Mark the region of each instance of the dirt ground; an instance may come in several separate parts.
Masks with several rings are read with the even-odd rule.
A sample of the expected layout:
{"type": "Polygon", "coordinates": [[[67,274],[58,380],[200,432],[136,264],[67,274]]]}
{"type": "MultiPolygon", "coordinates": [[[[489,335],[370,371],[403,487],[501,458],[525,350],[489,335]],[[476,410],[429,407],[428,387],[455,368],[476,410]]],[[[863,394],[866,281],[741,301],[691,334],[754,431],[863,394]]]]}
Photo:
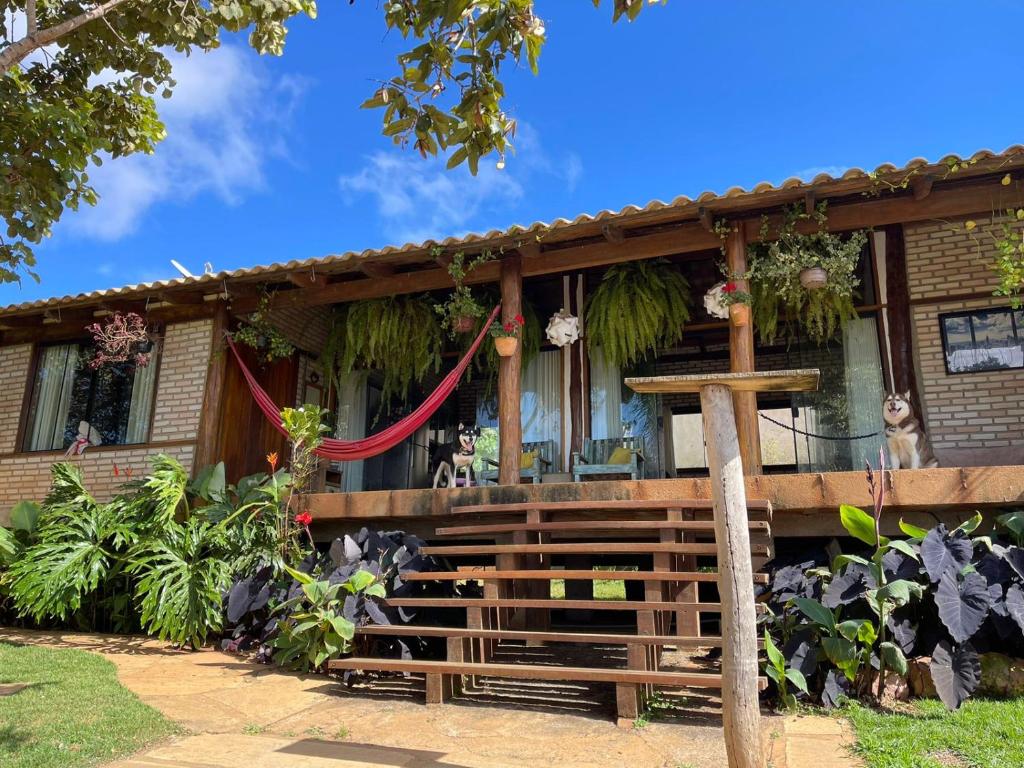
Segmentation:
{"type": "MultiPolygon", "coordinates": [[[[244,765],[248,768],[290,768],[294,766],[413,766],[427,768],[520,768],[544,766],[567,768],[722,768],[727,765],[717,701],[699,697],[659,698],[657,716],[630,729],[615,726],[612,686],[495,680],[443,706],[424,706],[422,680],[389,679],[350,687],[339,679],[289,673],[216,651],[179,652],[150,639],[63,633],[26,632],[0,629],[0,639],[83,649],[103,654],[117,666],[121,682],[145,701],[188,729],[189,734],[116,765],[120,768],[217,768],[244,765]]],[[[797,754],[805,743],[806,768],[853,766],[841,744],[847,738],[837,722],[818,717],[793,720],[794,734],[787,739],[789,719],[767,714],[764,721],[772,768],[805,768],[797,754]],[[830,749],[841,762],[828,762],[830,749]]],[[[530,655],[532,663],[543,663],[550,648],[518,648],[508,653],[530,655]]]]}

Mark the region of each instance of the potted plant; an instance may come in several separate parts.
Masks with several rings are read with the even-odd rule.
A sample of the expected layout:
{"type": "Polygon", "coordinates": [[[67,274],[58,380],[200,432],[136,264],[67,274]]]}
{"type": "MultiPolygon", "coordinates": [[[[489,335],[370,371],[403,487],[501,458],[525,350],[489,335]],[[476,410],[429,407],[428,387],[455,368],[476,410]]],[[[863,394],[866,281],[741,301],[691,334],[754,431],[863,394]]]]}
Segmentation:
{"type": "Polygon", "coordinates": [[[753,320],[764,343],[771,343],[779,335],[780,323],[788,336],[794,338],[796,326],[800,326],[810,341],[821,344],[833,337],[847,320],[857,318],[853,297],[858,286],[857,267],[868,236],[864,231],[841,234],[827,231],[826,205],[821,204],[811,214],[796,206],[785,209],[781,226],[774,234],[766,217],[762,221],[760,242],[748,248],[748,272],[743,276],[750,283],[753,320]],[[804,232],[799,229],[808,222],[816,223],[817,231],[804,232]]]}
{"type": "Polygon", "coordinates": [[[255,350],[263,361],[269,363],[279,359],[291,357],[295,350],[294,345],[270,321],[270,294],[264,291],[260,297],[257,309],[249,318],[247,323],[243,323],[233,335],[235,341],[246,345],[255,350]]]}
{"type": "Polygon", "coordinates": [[[733,324],[740,327],[748,326],[750,322],[752,297],[748,292],[741,290],[736,281],[728,281],[722,285],[720,303],[728,309],[728,314],[733,324]]]}
{"type": "MultiPolygon", "coordinates": [[[[434,307],[441,317],[441,325],[452,337],[472,331],[478,318],[482,317],[486,311],[476,299],[471,291],[464,283],[468,274],[481,264],[494,258],[493,253],[489,250],[477,255],[467,262],[465,253],[460,251],[453,255],[447,269],[454,283],[454,290],[446,301],[434,307]]],[[[441,249],[434,249],[434,257],[439,259],[442,255],[441,249]]]]}
{"type": "Polygon", "coordinates": [[[116,312],[102,323],[95,323],[86,327],[93,337],[96,352],[88,365],[95,370],[105,364],[113,364],[133,361],[139,367],[145,367],[150,363],[154,345],[153,337],[143,318],[135,312],[124,313],[116,312]]]}
{"type": "Polygon", "coordinates": [[[526,321],[522,314],[517,314],[513,320],[502,324],[496,321],[491,325],[490,332],[494,340],[496,351],[500,357],[510,357],[514,355],[518,347],[519,339],[526,321]]]}

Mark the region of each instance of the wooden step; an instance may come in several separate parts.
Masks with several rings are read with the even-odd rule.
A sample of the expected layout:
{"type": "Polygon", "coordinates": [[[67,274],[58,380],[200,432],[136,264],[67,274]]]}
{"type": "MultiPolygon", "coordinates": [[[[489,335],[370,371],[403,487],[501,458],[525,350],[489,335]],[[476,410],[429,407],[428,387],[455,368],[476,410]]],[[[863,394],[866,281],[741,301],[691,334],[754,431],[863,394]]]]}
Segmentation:
{"type": "MultiPolygon", "coordinates": [[[[553,512],[579,511],[590,512],[617,511],[654,511],[677,510],[692,511],[713,509],[712,499],[669,499],[667,500],[634,500],[527,502],[500,504],[486,504],[452,507],[450,511],[452,515],[481,514],[522,513],[530,511],[553,512]]],[[[771,503],[767,500],[747,499],[748,511],[764,512],[771,519],[771,503]]]]}
{"type": "MultiPolygon", "coordinates": [[[[536,570],[500,570],[469,569],[456,571],[428,571],[402,574],[402,580],[407,581],[453,581],[476,580],[484,581],[503,580],[543,580],[618,581],[709,582],[717,582],[720,576],[715,572],[635,571],[569,570],[544,569],[536,570]]],[[[754,583],[767,584],[770,577],[765,574],[754,574],[754,583]]]]}
{"type": "MultiPolygon", "coordinates": [[[[615,554],[641,554],[668,553],[713,556],[717,554],[717,544],[711,543],[600,542],[581,543],[503,544],[423,546],[420,550],[423,554],[437,556],[519,554],[581,554],[592,555],[615,554]]],[[[768,556],[769,548],[762,545],[751,545],[751,553],[755,556],[768,556]]]]}
{"type": "Polygon", "coordinates": [[[400,625],[368,625],[355,628],[356,634],[369,636],[420,637],[446,637],[482,639],[532,641],[550,643],[578,643],[600,645],[659,645],[690,649],[722,647],[722,638],[717,636],[697,637],[679,637],[672,635],[645,635],[573,632],[551,632],[499,629],[476,629],[453,627],[421,626],[404,624],[400,625]]]}
{"type": "MultiPolygon", "coordinates": [[[[641,684],[653,684],[671,687],[721,688],[721,675],[710,673],[657,671],[529,665],[525,664],[454,662],[440,661],[389,659],[352,657],[328,661],[328,668],[334,670],[354,670],[388,672],[501,677],[522,679],[558,681],[580,681],[641,684]]],[[[765,678],[759,678],[759,685],[763,688],[766,683],[765,678]]]]}
{"type": "MultiPolygon", "coordinates": [[[[384,601],[392,607],[421,608],[535,608],[555,610],[565,609],[631,611],[675,611],[687,609],[703,613],[720,613],[721,603],[701,602],[663,601],[594,600],[503,598],[388,598],[384,601]]],[[[766,607],[762,604],[755,604],[755,609],[763,614],[766,607]]]]}
{"type": "MultiPolygon", "coordinates": [[[[492,534],[522,532],[553,532],[576,531],[592,532],[630,530],[641,531],[674,530],[709,533],[714,534],[714,521],[688,521],[598,520],[588,521],[575,520],[570,521],[535,523],[525,523],[519,522],[441,527],[436,529],[436,536],[467,536],[481,534],[492,534]]],[[[770,534],[770,523],[762,520],[755,520],[748,523],[751,533],[770,534]]]]}

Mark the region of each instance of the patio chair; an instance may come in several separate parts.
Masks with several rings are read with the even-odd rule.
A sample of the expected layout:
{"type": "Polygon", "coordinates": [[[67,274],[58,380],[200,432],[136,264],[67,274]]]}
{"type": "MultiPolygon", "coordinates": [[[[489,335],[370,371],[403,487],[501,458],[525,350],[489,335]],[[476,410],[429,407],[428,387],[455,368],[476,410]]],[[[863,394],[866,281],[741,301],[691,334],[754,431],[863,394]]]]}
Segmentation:
{"type": "MultiPolygon", "coordinates": [[[[520,471],[520,480],[529,479],[534,484],[541,484],[544,471],[550,471],[554,449],[553,441],[526,442],[522,444],[522,449],[520,471]]],[[[489,483],[497,484],[499,473],[499,462],[484,456],[483,461],[486,468],[477,473],[481,485],[489,483]]]]}
{"type": "Polygon", "coordinates": [[[572,470],[574,482],[581,482],[585,476],[606,475],[629,475],[632,480],[641,479],[643,457],[642,453],[643,439],[638,437],[625,437],[604,439],[584,439],[582,452],[573,452],[573,463],[572,470]]]}

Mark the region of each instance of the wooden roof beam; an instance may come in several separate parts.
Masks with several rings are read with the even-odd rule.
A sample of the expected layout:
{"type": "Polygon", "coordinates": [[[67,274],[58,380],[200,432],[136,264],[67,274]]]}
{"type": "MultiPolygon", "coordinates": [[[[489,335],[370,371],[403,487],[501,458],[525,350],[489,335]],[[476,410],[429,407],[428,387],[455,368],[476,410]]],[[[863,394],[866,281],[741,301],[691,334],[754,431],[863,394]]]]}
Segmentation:
{"type": "Polygon", "coordinates": [[[38,328],[43,325],[44,315],[40,314],[38,315],[27,315],[4,317],[0,317],[0,330],[6,330],[28,328],[38,328]]]}
{"type": "Polygon", "coordinates": [[[914,199],[919,201],[928,197],[932,190],[935,179],[932,175],[927,174],[923,175],[917,175],[912,178],[910,183],[914,199]]]}
{"type": "Polygon", "coordinates": [[[701,206],[698,210],[698,218],[703,228],[708,231],[714,231],[714,215],[708,208],[701,206]]]}
{"type": "Polygon", "coordinates": [[[328,283],[327,275],[323,273],[318,273],[311,268],[309,271],[295,272],[290,272],[286,275],[289,282],[299,288],[305,289],[325,287],[328,283]]]}
{"type": "Polygon", "coordinates": [[[205,301],[204,293],[199,291],[162,291],[156,295],[161,302],[172,305],[193,306],[202,305],[205,301]]]}
{"type": "Polygon", "coordinates": [[[625,234],[622,228],[614,224],[606,223],[601,228],[602,234],[606,241],[613,243],[622,243],[625,239],[625,234]]]}
{"type": "Polygon", "coordinates": [[[817,203],[817,197],[814,191],[807,191],[804,196],[804,208],[806,216],[812,216],[814,215],[817,203]]]}
{"type": "Polygon", "coordinates": [[[389,278],[395,274],[395,268],[392,264],[382,263],[377,263],[370,261],[366,261],[359,265],[359,271],[367,277],[378,279],[389,278]]]}

